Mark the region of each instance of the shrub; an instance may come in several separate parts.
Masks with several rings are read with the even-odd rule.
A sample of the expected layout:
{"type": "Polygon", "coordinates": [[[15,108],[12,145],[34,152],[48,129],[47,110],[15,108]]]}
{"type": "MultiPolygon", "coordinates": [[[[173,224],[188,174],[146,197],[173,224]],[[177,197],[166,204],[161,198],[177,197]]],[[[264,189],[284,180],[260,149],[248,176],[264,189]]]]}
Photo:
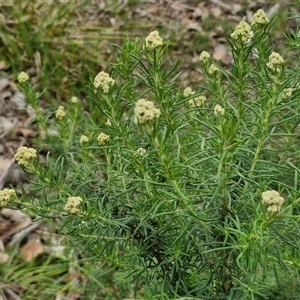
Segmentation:
{"type": "MultiPolygon", "coordinates": [[[[234,59],[228,70],[213,62],[208,52],[201,53],[198,65],[207,78],[194,91],[191,87],[179,88],[176,84],[178,62],[169,71],[164,64],[170,42],[162,39],[157,31],[153,32],[144,40],[126,40],[122,47],[114,45],[118,57],[111,67],[111,75],[102,71],[95,78],[89,89],[89,100],[96,109],[86,113],[81,99],[58,107],[54,124],[37,112],[49,151],[45,167],[37,159],[26,161],[25,170],[36,175],[32,183],[31,197],[23,195],[23,200],[16,202],[44,218],[58,217],[64,221],[60,231],[73,237],[73,243],[88,253],[90,261],[97,262],[92,272],[95,277],[111,278],[119,288],[119,294],[126,295],[126,291],[144,289],[140,294],[147,299],[179,299],[184,296],[193,299],[264,299],[275,290],[280,290],[282,278],[291,273],[296,279],[299,271],[299,194],[298,190],[299,134],[299,76],[298,65],[288,66],[288,52],[280,54],[273,50],[274,44],[268,40],[268,32],[272,24],[260,9],[251,24],[243,20],[236,28],[228,41],[234,59]],[[53,135],[53,126],[57,127],[57,133],[53,135]]],[[[35,109],[38,96],[29,82],[21,82],[28,100],[35,109]]]]}

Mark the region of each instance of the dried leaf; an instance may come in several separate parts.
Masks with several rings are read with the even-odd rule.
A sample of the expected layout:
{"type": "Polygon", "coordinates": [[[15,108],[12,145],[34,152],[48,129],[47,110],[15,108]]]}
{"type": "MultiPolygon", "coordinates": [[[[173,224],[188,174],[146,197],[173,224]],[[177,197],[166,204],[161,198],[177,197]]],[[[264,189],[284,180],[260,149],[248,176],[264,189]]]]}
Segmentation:
{"type": "Polygon", "coordinates": [[[232,61],[232,56],[230,52],[228,50],[225,45],[221,44],[217,44],[214,48],[213,54],[212,56],[214,60],[217,60],[222,62],[222,64],[227,65],[229,65],[232,61]]]}
{"type": "Polygon", "coordinates": [[[36,257],[44,251],[44,246],[39,239],[34,239],[29,241],[21,248],[20,252],[25,256],[25,260],[28,262],[32,260],[32,259],[36,257]]]}
{"type": "Polygon", "coordinates": [[[2,263],[6,263],[9,259],[9,255],[7,253],[1,252],[0,253],[0,265],[2,263]]]}
{"type": "Polygon", "coordinates": [[[214,7],[210,9],[211,12],[213,16],[217,18],[221,16],[222,12],[222,10],[218,7],[214,7]]]}

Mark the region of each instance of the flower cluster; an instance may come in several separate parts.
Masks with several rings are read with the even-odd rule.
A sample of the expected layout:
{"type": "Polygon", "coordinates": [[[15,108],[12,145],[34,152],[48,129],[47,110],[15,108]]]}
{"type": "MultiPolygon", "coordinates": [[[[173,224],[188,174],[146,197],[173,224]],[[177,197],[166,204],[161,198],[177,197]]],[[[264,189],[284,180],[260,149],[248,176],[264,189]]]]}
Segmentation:
{"type": "Polygon", "coordinates": [[[209,73],[209,74],[213,75],[214,74],[219,73],[220,70],[219,69],[215,64],[211,64],[211,65],[208,71],[209,73]]]}
{"type": "Polygon", "coordinates": [[[79,103],[78,102],[78,98],[74,96],[72,97],[71,98],[71,102],[75,104],[79,103]]]}
{"type": "Polygon", "coordinates": [[[141,99],[137,101],[135,106],[134,111],[136,117],[135,119],[135,123],[137,123],[137,122],[141,124],[145,123],[159,117],[161,113],[160,110],[155,107],[153,102],[145,99],[141,99]]]}
{"type": "Polygon", "coordinates": [[[100,133],[97,138],[98,144],[98,145],[102,146],[107,144],[108,142],[109,144],[110,138],[110,137],[104,133],[100,133]]]}
{"type": "Polygon", "coordinates": [[[36,160],[37,156],[36,150],[32,148],[24,147],[25,146],[18,148],[17,152],[14,157],[20,166],[26,167],[30,166],[33,161],[36,160]]]}
{"type": "Polygon", "coordinates": [[[81,135],[80,139],[80,143],[81,145],[85,144],[89,142],[89,138],[85,135],[81,135]]]}
{"type": "Polygon", "coordinates": [[[206,101],[206,97],[204,96],[199,96],[194,98],[190,100],[189,101],[189,106],[192,108],[200,107],[203,106],[206,101]]]}
{"type": "MultiPolygon", "coordinates": [[[[203,106],[206,101],[206,97],[204,96],[199,96],[189,100],[189,106],[192,108],[200,107],[203,106]]],[[[195,90],[194,92],[190,87],[187,87],[184,91],[183,93],[184,97],[188,97],[195,94],[195,90]]]]}
{"type": "Polygon", "coordinates": [[[195,91],[191,91],[193,90],[189,87],[188,87],[184,90],[183,95],[185,97],[189,97],[191,95],[195,94],[195,91]]]}
{"type": "Polygon", "coordinates": [[[273,52],[272,53],[269,57],[269,62],[267,63],[267,67],[273,71],[277,73],[279,72],[279,67],[283,65],[284,64],[284,60],[280,55],[279,53],[273,52]]]}
{"type": "Polygon", "coordinates": [[[225,110],[221,105],[217,104],[214,109],[214,113],[217,117],[219,115],[223,115],[225,114],[225,110]]]}
{"type": "Polygon", "coordinates": [[[149,49],[154,49],[154,48],[162,45],[163,44],[163,40],[160,36],[158,31],[154,30],[156,31],[151,32],[145,39],[146,43],[146,48],[149,49]]]}
{"type": "Polygon", "coordinates": [[[141,156],[144,156],[146,152],[147,151],[143,148],[138,148],[136,151],[137,154],[141,156]]]}
{"type": "Polygon", "coordinates": [[[0,207],[6,206],[9,202],[11,200],[13,200],[17,198],[15,190],[11,189],[4,189],[0,191],[0,207]]]}
{"type": "Polygon", "coordinates": [[[110,77],[109,74],[106,73],[102,71],[95,77],[94,81],[94,85],[96,89],[97,88],[101,87],[103,91],[103,93],[108,93],[110,86],[113,86],[115,82],[115,80],[110,77]]]}
{"type": "Polygon", "coordinates": [[[253,31],[252,33],[250,25],[247,22],[243,21],[241,21],[236,27],[234,32],[231,35],[232,38],[236,40],[241,39],[241,40],[243,43],[247,43],[253,36],[253,31]]]}
{"type": "Polygon", "coordinates": [[[80,212],[80,206],[82,202],[82,198],[80,197],[68,197],[68,200],[64,208],[66,210],[74,214],[76,214],[80,212]]]}
{"type": "Polygon", "coordinates": [[[22,71],[18,76],[18,80],[20,84],[21,82],[21,84],[27,82],[29,79],[29,75],[26,73],[22,71]]]}
{"type": "Polygon", "coordinates": [[[280,211],[281,207],[284,202],[284,198],[280,196],[278,192],[274,190],[270,190],[272,191],[267,191],[262,193],[262,202],[263,206],[265,206],[268,212],[268,213],[272,214],[277,212],[280,211]]]}
{"type": "Polygon", "coordinates": [[[261,9],[259,9],[253,16],[253,22],[252,20],[251,26],[255,27],[261,25],[267,24],[269,23],[269,19],[266,16],[263,10],[261,9]]]}
{"type": "Polygon", "coordinates": [[[66,114],[64,110],[64,106],[59,106],[55,114],[55,116],[58,120],[62,120],[64,118],[66,114]]]}
{"type": "Polygon", "coordinates": [[[282,98],[285,99],[291,97],[292,93],[293,93],[293,89],[291,88],[287,88],[283,90],[282,94],[282,98]]]}
{"type": "Polygon", "coordinates": [[[199,59],[202,63],[206,64],[210,61],[211,57],[209,53],[205,51],[202,51],[199,57],[199,59]]]}

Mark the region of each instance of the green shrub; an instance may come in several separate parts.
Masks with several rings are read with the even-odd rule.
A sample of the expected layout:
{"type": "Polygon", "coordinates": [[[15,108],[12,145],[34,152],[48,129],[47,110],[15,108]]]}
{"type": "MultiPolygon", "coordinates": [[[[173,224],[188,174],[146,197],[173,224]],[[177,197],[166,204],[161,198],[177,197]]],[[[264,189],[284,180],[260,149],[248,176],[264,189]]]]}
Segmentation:
{"type": "MultiPolygon", "coordinates": [[[[201,52],[198,65],[207,78],[196,87],[182,90],[176,86],[178,62],[170,71],[164,64],[169,44],[155,30],[144,41],[127,39],[122,47],[114,45],[118,58],[111,66],[111,75],[101,72],[95,78],[88,91],[90,112],[85,112],[82,101],[76,98],[56,111],[54,122],[42,116],[37,107],[38,96],[28,81],[21,83],[30,103],[36,110],[40,126],[45,135],[43,143],[49,150],[45,167],[39,163],[38,155],[26,148],[19,149],[16,158],[26,171],[37,176],[32,182],[31,197],[24,195],[22,201],[10,201],[28,209],[43,218],[60,218],[63,222],[60,231],[72,237],[74,245],[87,253],[89,273],[96,279],[90,282],[105,286],[116,286],[119,299],[131,293],[137,298],[157,299],[272,299],[281,290],[283,278],[292,275],[296,283],[300,266],[299,257],[299,159],[299,72],[296,56],[299,52],[298,47],[281,55],[273,50],[273,43],[268,40],[268,32],[272,24],[259,9],[251,25],[244,20],[236,27],[229,40],[233,61],[229,69],[223,68],[211,59],[209,53],[201,52]],[[284,61],[292,55],[296,55],[291,67],[284,61]]],[[[8,191],[2,196],[6,205],[8,191]]]]}

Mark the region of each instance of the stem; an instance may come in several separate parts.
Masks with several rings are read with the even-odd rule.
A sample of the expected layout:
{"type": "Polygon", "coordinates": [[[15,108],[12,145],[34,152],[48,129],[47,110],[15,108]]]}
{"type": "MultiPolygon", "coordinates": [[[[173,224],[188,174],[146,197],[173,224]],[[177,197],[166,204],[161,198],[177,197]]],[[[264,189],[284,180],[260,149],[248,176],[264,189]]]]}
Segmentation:
{"type": "MultiPolygon", "coordinates": [[[[265,142],[268,140],[266,139],[268,132],[268,128],[270,117],[276,104],[276,97],[274,97],[275,92],[276,94],[276,89],[274,86],[273,93],[273,97],[270,99],[270,104],[266,110],[265,116],[263,121],[261,133],[257,135],[259,135],[258,144],[256,148],[249,174],[249,179],[251,180],[253,176],[254,172],[255,169],[259,159],[260,154],[265,142]]],[[[249,181],[246,181],[243,191],[244,194],[248,188],[249,184],[249,181]]]]}

